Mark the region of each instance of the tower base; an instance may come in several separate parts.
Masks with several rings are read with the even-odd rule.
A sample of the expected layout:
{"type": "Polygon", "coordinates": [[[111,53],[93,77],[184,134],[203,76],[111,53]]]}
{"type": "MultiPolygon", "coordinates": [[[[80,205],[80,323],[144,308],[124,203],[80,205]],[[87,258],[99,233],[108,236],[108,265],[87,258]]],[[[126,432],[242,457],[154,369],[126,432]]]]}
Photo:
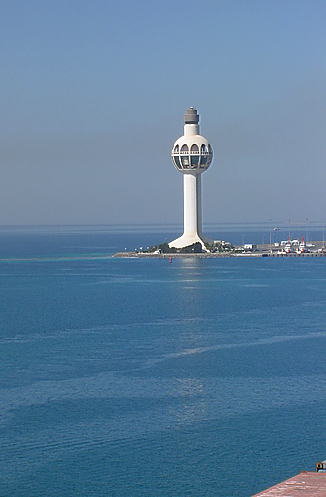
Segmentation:
{"type": "Polygon", "coordinates": [[[168,244],[170,248],[178,248],[176,249],[184,248],[198,242],[201,244],[204,251],[207,251],[205,244],[205,243],[212,244],[213,244],[213,240],[203,236],[200,237],[197,233],[192,235],[193,234],[184,233],[182,236],[172,241],[168,244]]]}

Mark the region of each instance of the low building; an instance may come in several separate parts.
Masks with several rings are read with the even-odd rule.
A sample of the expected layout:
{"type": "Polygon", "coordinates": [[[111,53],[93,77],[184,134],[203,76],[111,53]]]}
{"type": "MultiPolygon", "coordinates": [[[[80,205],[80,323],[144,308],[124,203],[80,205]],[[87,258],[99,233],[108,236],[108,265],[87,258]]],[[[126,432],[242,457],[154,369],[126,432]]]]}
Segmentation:
{"type": "Polygon", "coordinates": [[[255,244],[244,244],[243,248],[245,249],[243,250],[247,250],[250,251],[255,250],[257,249],[257,245],[255,244]]]}

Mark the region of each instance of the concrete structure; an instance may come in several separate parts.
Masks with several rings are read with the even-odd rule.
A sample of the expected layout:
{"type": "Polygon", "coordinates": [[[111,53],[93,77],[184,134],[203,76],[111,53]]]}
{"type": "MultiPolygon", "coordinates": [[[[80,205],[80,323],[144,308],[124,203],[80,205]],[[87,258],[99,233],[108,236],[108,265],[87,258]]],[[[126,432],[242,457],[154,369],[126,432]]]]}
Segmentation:
{"type": "Polygon", "coordinates": [[[274,486],[255,495],[254,497],[262,496],[267,497],[292,497],[296,496],[300,497],[305,496],[324,497],[326,494],[326,461],[317,462],[316,467],[316,473],[303,471],[300,474],[293,477],[274,486]]]}
{"type": "Polygon", "coordinates": [[[255,495],[254,497],[296,497],[294,496],[303,497],[325,497],[326,493],[326,474],[321,472],[316,473],[314,472],[301,472],[300,474],[293,477],[255,495]]]}
{"type": "Polygon", "coordinates": [[[203,248],[205,248],[205,243],[213,243],[213,241],[203,236],[202,229],[202,210],[201,187],[201,174],[208,169],[213,159],[213,150],[207,139],[200,135],[199,126],[199,116],[195,108],[191,107],[186,112],[184,119],[184,134],[174,143],[171,154],[173,163],[178,170],[184,174],[184,232],[182,236],[169,243],[169,247],[182,248],[200,242],[203,248]]]}

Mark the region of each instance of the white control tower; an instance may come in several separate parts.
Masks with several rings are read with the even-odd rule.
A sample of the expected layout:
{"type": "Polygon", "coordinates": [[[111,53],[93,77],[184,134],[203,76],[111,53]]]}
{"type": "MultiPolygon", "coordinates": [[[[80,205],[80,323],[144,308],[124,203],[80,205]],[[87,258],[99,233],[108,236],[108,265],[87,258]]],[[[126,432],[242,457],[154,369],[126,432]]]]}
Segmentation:
{"type": "Polygon", "coordinates": [[[205,243],[213,243],[213,241],[203,236],[202,231],[202,212],[201,189],[201,174],[208,169],[213,159],[213,150],[207,139],[200,135],[199,126],[199,116],[195,108],[191,107],[186,112],[184,119],[184,134],[174,143],[171,154],[173,163],[178,170],[184,174],[184,232],[182,236],[169,243],[169,247],[182,248],[200,242],[205,250],[205,243]]]}

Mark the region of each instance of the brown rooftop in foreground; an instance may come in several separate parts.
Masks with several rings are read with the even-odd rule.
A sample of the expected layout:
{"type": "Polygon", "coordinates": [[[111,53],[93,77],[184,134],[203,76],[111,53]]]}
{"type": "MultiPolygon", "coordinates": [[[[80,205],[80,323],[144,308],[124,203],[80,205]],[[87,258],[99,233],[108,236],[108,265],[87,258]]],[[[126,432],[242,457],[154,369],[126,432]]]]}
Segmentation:
{"type": "Polygon", "coordinates": [[[271,497],[278,496],[291,497],[302,496],[326,497],[326,472],[306,472],[304,471],[299,474],[272,487],[255,495],[258,496],[271,497]]]}

